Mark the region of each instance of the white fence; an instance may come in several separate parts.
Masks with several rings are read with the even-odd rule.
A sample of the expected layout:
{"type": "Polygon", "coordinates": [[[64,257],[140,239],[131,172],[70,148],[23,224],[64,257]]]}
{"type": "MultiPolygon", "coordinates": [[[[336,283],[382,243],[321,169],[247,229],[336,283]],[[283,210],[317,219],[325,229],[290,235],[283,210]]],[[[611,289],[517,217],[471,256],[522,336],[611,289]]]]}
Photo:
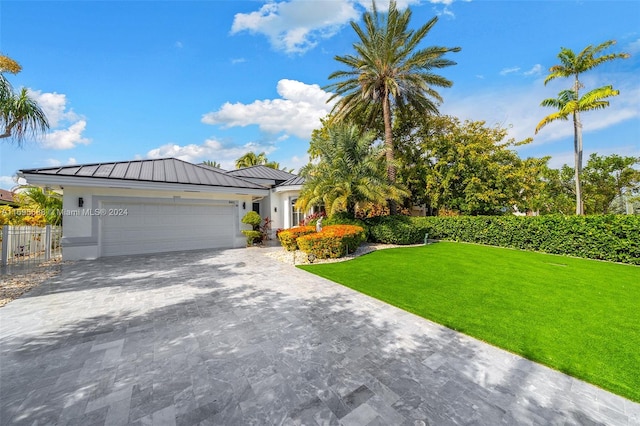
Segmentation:
{"type": "Polygon", "coordinates": [[[29,226],[14,226],[4,225],[2,228],[1,240],[0,265],[3,267],[14,265],[34,265],[54,259],[61,258],[62,254],[60,243],[62,234],[62,230],[60,226],[45,225],[45,227],[29,226]]]}

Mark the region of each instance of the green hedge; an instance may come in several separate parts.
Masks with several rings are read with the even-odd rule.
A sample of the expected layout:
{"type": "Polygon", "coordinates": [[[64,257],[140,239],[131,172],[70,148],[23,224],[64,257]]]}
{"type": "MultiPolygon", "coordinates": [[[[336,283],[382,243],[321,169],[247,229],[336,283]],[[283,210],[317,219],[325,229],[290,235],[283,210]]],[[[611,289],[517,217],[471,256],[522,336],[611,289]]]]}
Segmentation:
{"type": "Polygon", "coordinates": [[[391,217],[368,220],[371,235],[374,241],[387,243],[404,244],[418,243],[423,241],[426,232],[430,239],[450,240],[513,248],[640,265],[640,216],[626,215],[601,215],[579,216],[545,215],[533,217],[503,216],[419,217],[391,217]]]}

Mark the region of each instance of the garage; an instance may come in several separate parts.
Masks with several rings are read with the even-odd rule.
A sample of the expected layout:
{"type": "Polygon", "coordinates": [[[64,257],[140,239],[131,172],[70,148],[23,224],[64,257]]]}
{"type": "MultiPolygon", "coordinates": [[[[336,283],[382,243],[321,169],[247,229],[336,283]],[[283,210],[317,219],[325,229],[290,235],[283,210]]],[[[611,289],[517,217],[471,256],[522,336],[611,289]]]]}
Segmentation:
{"type": "Polygon", "coordinates": [[[235,230],[234,223],[234,205],[228,202],[211,203],[191,202],[185,200],[180,203],[137,202],[133,203],[123,202],[105,202],[99,211],[100,229],[100,246],[101,256],[114,256],[214,248],[224,248],[233,247],[235,230]]]}
{"type": "MultiPolygon", "coordinates": [[[[117,256],[205,249],[236,248],[246,246],[246,238],[240,231],[250,227],[240,221],[252,207],[252,203],[269,197],[276,177],[285,178],[291,174],[259,166],[243,171],[250,176],[237,177],[224,170],[211,166],[194,164],[175,158],[165,158],[63,166],[40,169],[21,170],[18,174],[31,184],[63,192],[63,232],[61,244],[64,260],[96,259],[105,256],[117,256]],[[249,180],[253,175],[258,183],[249,180]]],[[[272,214],[278,214],[275,207],[272,214]]]]}

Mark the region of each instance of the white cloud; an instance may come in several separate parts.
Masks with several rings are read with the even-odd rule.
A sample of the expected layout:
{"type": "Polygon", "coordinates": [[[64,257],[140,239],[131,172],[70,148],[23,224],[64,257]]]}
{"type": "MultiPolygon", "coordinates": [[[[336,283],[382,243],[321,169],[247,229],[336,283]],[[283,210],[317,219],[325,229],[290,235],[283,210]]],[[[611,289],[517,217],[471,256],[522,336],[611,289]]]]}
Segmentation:
{"type": "MultiPolygon", "coordinates": [[[[629,156],[638,157],[638,147],[630,146],[617,146],[613,148],[592,148],[588,146],[585,146],[583,152],[583,168],[587,163],[590,155],[596,153],[600,156],[609,156],[615,154],[622,156],[629,156]]],[[[574,154],[573,150],[566,150],[552,155],[548,163],[549,167],[559,169],[565,164],[571,167],[574,167],[574,154]]]]}
{"type": "Polygon", "coordinates": [[[263,152],[270,154],[276,148],[272,145],[262,144],[255,142],[250,142],[243,145],[226,145],[219,141],[214,139],[208,139],[199,145],[193,144],[185,145],[181,145],[170,143],[151,150],[147,152],[146,157],[152,159],[174,157],[188,162],[197,163],[207,160],[216,161],[221,164],[221,167],[228,170],[235,169],[235,160],[250,151],[258,153],[263,152]]]}
{"type": "Polygon", "coordinates": [[[77,164],[77,160],[73,157],[69,157],[66,162],[64,162],[60,160],[52,158],[46,160],[47,165],[51,167],[58,167],[64,165],[73,165],[77,164]]]}
{"type": "Polygon", "coordinates": [[[79,144],[87,145],[91,142],[90,139],[83,137],[82,134],[86,127],[86,120],[79,120],[65,129],[58,129],[46,134],[42,142],[44,148],[61,150],[74,148],[79,144]]]}
{"type": "Polygon", "coordinates": [[[175,47],[179,49],[183,48],[184,46],[182,42],[180,41],[176,41],[174,44],[175,47]]]}
{"type": "MultiPolygon", "coordinates": [[[[246,31],[252,34],[261,34],[267,37],[274,50],[283,51],[289,54],[301,54],[315,47],[319,40],[329,38],[336,34],[342,27],[352,21],[360,19],[361,14],[364,9],[371,9],[372,0],[348,0],[314,1],[303,0],[277,1],[267,1],[259,10],[248,13],[239,13],[235,15],[230,34],[236,34],[246,31]]],[[[437,13],[441,15],[455,16],[449,7],[455,0],[428,0],[429,3],[445,6],[443,10],[437,13]]],[[[425,3],[425,0],[397,0],[398,9],[402,10],[413,4],[425,3]]],[[[388,9],[388,2],[384,1],[376,3],[379,11],[384,12],[388,9]]]]}
{"type": "MultiPolygon", "coordinates": [[[[570,122],[554,122],[543,128],[537,135],[533,135],[535,128],[541,119],[554,111],[550,108],[546,108],[539,106],[543,99],[556,97],[558,92],[566,87],[566,82],[555,81],[545,87],[541,79],[537,79],[529,84],[519,87],[504,86],[460,97],[450,96],[441,107],[441,113],[472,120],[484,120],[489,125],[499,125],[509,129],[509,135],[518,141],[535,136],[534,141],[529,147],[548,143],[573,136],[573,128],[570,122]]],[[[637,77],[627,74],[586,77],[583,82],[587,88],[599,87],[606,84],[613,84],[616,89],[620,90],[620,95],[610,99],[610,107],[594,112],[583,113],[583,130],[585,134],[610,127],[627,120],[640,118],[640,105],[637,101],[640,97],[640,88],[637,77]]]]}
{"type": "Polygon", "coordinates": [[[49,149],[70,149],[79,144],[86,145],[90,143],[90,139],[83,137],[82,134],[86,127],[86,120],[71,109],[67,107],[67,99],[65,94],[43,92],[29,89],[29,96],[33,98],[41,107],[47,117],[50,127],[50,132],[44,136],[42,146],[49,149]]]}
{"type": "Polygon", "coordinates": [[[294,169],[294,170],[299,171],[301,167],[302,167],[309,163],[310,159],[308,154],[305,154],[301,156],[295,155],[289,159],[286,163],[287,166],[294,169]]]}
{"type": "Polygon", "coordinates": [[[535,64],[530,70],[523,73],[525,76],[536,75],[540,75],[542,72],[543,68],[541,64],[535,64]]]}
{"type": "Polygon", "coordinates": [[[17,184],[13,176],[0,176],[0,188],[7,190],[12,190],[15,186],[16,188],[17,184]]]}
{"type": "Polygon", "coordinates": [[[246,62],[246,59],[244,58],[232,58],[231,61],[232,64],[237,64],[246,62]]]}
{"type": "Polygon", "coordinates": [[[519,72],[520,71],[520,67],[512,67],[510,68],[505,68],[500,71],[499,74],[503,76],[510,74],[519,72]]]}
{"type": "Polygon", "coordinates": [[[625,49],[626,52],[632,54],[636,54],[640,53],[640,38],[638,38],[627,45],[625,49]]]}
{"type": "Polygon", "coordinates": [[[257,11],[249,13],[239,13],[235,15],[231,30],[231,34],[247,31],[253,34],[263,34],[268,38],[274,49],[283,51],[287,53],[302,53],[314,47],[319,39],[331,37],[344,25],[350,21],[356,19],[361,14],[355,9],[353,1],[345,0],[324,2],[295,0],[292,1],[268,2],[257,11]]]}
{"type": "Polygon", "coordinates": [[[332,94],[323,90],[316,84],[310,85],[294,80],[283,79],[278,82],[277,91],[281,98],[275,99],[257,100],[249,104],[226,102],[218,111],[206,113],[202,118],[202,122],[208,124],[221,124],[227,127],[258,125],[261,130],[272,134],[282,132],[305,139],[310,137],[312,130],[320,126],[320,119],[326,116],[330,111],[333,105],[325,103],[332,94]]]}
{"type": "Polygon", "coordinates": [[[42,93],[42,91],[30,90],[29,88],[28,93],[41,107],[48,119],[51,128],[57,128],[61,121],[74,121],[78,120],[78,116],[71,109],[67,110],[66,103],[67,103],[66,96],[67,95],[55,93],[42,93]]]}

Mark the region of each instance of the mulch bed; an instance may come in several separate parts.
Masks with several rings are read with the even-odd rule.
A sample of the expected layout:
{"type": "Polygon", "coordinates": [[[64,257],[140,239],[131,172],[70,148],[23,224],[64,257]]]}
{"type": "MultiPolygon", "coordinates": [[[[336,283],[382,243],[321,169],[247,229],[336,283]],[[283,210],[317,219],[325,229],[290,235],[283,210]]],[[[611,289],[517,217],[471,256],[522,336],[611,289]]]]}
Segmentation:
{"type": "Polygon", "coordinates": [[[49,279],[59,274],[62,262],[59,260],[53,260],[41,264],[28,271],[17,273],[8,273],[4,275],[0,275],[0,307],[1,307],[18,298],[22,295],[49,279]]]}

